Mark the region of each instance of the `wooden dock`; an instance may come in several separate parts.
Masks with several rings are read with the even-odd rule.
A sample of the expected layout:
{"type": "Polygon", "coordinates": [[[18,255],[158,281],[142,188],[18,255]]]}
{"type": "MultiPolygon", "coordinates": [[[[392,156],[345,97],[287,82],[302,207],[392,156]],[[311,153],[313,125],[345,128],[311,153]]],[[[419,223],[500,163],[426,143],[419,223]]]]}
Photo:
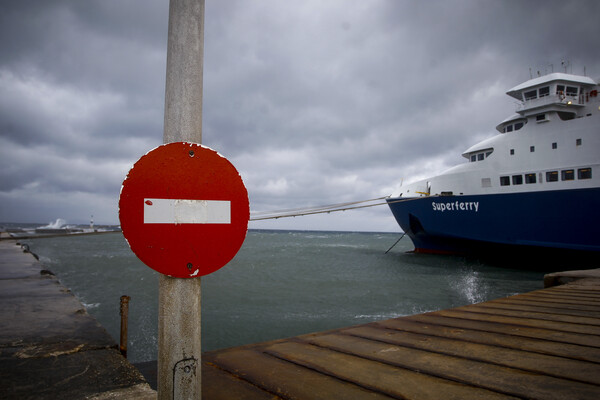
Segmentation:
{"type": "Polygon", "coordinates": [[[567,284],[479,304],[394,319],[287,339],[210,352],[203,354],[203,399],[501,399],[600,399],[600,280],[590,277],[567,284]]]}

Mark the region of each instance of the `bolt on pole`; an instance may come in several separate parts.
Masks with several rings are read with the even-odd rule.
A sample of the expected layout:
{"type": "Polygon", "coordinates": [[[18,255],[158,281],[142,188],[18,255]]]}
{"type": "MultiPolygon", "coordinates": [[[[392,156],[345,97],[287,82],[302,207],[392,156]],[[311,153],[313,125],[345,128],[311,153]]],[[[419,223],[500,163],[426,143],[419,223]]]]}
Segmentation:
{"type": "MultiPolygon", "coordinates": [[[[161,274],[159,278],[158,367],[158,400],[187,399],[201,399],[201,278],[174,278],[161,274]]],[[[204,31],[204,0],[170,0],[165,100],[164,131],[163,142],[167,143],[184,141],[202,143],[202,94],[204,31]]]]}

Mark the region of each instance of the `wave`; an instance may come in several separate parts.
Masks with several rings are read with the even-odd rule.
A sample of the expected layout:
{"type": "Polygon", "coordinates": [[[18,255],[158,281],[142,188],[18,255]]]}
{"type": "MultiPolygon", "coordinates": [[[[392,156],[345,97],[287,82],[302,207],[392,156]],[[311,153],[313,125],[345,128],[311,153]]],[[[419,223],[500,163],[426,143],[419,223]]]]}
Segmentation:
{"type": "Polygon", "coordinates": [[[67,221],[61,218],[57,218],[56,221],[52,222],[51,221],[48,225],[44,226],[37,227],[37,229],[60,229],[64,227],[66,225],[67,221]]]}
{"type": "Polygon", "coordinates": [[[383,313],[366,314],[362,314],[354,315],[354,319],[361,320],[368,320],[373,321],[380,320],[384,320],[402,317],[405,316],[410,315],[410,314],[398,312],[381,312],[383,313]]]}

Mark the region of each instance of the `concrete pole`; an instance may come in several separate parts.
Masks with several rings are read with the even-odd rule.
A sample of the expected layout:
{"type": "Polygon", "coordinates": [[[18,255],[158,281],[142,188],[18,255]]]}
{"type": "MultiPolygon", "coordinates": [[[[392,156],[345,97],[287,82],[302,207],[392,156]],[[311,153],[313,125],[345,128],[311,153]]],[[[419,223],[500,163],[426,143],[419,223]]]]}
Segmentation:
{"type": "MultiPolygon", "coordinates": [[[[201,278],[181,279],[160,275],[159,279],[158,366],[158,400],[191,399],[201,399],[201,278]]],[[[164,122],[164,143],[184,141],[202,143],[202,95],[204,26],[204,0],[170,0],[164,122]]]]}

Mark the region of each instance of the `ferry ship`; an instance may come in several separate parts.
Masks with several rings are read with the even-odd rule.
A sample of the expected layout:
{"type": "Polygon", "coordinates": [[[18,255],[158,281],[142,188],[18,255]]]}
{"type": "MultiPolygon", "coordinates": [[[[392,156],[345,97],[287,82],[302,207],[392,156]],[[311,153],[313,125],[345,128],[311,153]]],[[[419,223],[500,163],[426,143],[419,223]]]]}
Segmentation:
{"type": "Polygon", "coordinates": [[[556,250],[596,256],[600,255],[600,102],[598,81],[586,76],[563,73],[549,73],[529,80],[510,89],[507,94],[518,101],[516,112],[496,126],[497,134],[467,149],[462,155],[467,161],[444,172],[437,176],[399,187],[401,192],[388,198],[387,202],[400,227],[413,240],[414,252],[471,255],[503,252],[541,250],[547,253],[556,250]]]}

